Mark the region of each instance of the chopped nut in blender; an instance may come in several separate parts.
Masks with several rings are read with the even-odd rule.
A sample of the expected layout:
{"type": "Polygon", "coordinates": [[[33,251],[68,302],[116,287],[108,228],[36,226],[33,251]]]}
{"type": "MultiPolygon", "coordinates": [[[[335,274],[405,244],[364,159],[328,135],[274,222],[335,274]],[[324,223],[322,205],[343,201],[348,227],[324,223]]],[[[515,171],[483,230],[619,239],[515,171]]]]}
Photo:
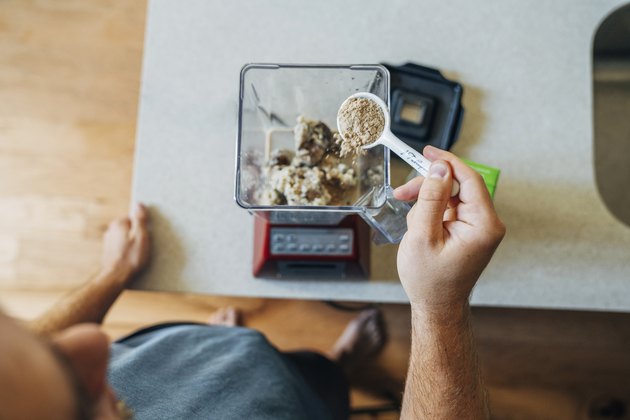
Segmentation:
{"type": "Polygon", "coordinates": [[[258,197],[259,203],[267,205],[351,205],[358,190],[358,179],[355,165],[339,155],[338,133],[334,132],[322,121],[309,120],[300,115],[293,130],[295,151],[281,148],[271,150],[263,170],[264,186],[258,197]]]}
{"type": "Polygon", "coordinates": [[[318,205],[325,205],[329,203],[331,197],[329,192],[324,186],[322,180],[325,176],[325,173],[317,167],[299,166],[290,165],[281,167],[275,166],[268,169],[268,176],[263,198],[264,201],[271,205],[303,205],[307,204],[318,205]]]}

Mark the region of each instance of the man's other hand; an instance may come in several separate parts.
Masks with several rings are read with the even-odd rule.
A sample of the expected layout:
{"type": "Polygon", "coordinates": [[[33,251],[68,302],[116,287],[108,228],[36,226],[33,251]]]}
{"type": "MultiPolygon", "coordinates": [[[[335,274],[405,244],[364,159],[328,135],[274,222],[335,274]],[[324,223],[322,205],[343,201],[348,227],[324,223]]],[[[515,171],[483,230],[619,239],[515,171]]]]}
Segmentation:
{"type": "Polygon", "coordinates": [[[109,225],[107,230],[104,235],[103,245],[102,266],[102,270],[107,273],[115,273],[120,274],[125,282],[129,279],[136,273],[146,266],[150,255],[150,239],[148,229],[148,212],[142,204],[136,203],[130,216],[114,220],[109,225]]]}
{"type": "Polygon", "coordinates": [[[486,266],[505,233],[505,227],[496,214],[490,196],[480,175],[451,153],[427,145],[423,153],[432,163],[429,174],[426,178],[417,177],[394,191],[395,198],[402,200],[418,200],[407,216],[408,230],[403,238],[398,253],[398,271],[403,286],[414,310],[419,310],[426,314],[448,316],[449,311],[467,304],[470,293],[481,273],[486,266]],[[458,197],[449,198],[454,177],[461,185],[458,197]]]}

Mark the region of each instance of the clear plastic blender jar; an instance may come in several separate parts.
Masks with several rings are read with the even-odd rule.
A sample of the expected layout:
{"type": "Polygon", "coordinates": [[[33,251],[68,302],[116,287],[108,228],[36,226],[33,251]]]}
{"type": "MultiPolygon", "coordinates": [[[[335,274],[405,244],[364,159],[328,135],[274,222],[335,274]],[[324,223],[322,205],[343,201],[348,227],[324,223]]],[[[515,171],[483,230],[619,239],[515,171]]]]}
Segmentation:
{"type": "Polygon", "coordinates": [[[313,205],[264,205],[257,199],[256,192],[264,188],[264,174],[263,167],[272,149],[289,145],[292,141],[292,130],[299,116],[323,122],[335,131],[338,107],[349,96],[357,92],[369,92],[376,95],[389,105],[389,73],[385,67],[378,65],[296,65],[274,64],[248,64],[242,68],[240,78],[238,127],[237,138],[235,199],[238,204],[256,216],[267,218],[272,224],[335,225],[349,214],[358,214],[374,229],[376,243],[398,243],[406,230],[405,216],[410,207],[407,203],[398,202],[391,196],[389,151],[380,145],[357,158],[358,188],[342,205],[317,206],[313,205]]]}

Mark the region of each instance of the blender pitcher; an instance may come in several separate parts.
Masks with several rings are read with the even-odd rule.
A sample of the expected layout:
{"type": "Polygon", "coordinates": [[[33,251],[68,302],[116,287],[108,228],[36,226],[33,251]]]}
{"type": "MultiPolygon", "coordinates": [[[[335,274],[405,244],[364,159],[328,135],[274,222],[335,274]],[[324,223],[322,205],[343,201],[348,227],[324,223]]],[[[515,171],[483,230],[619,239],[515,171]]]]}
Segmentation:
{"type": "Polygon", "coordinates": [[[336,120],[338,108],[348,96],[361,91],[373,93],[389,105],[389,72],[382,65],[298,65],[276,64],[247,64],[242,68],[240,76],[239,106],[236,159],[235,201],[240,206],[256,216],[266,218],[271,224],[298,225],[335,225],[348,215],[359,214],[374,231],[373,239],[375,243],[399,243],[406,230],[406,215],[412,206],[393,198],[390,182],[390,158],[388,149],[378,146],[357,157],[358,190],[341,205],[264,205],[255,193],[264,187],[264,166],[272,149],[293,143],[293,129],[299,116],[324,122],[331,130],[336,131],[336,120]]]}

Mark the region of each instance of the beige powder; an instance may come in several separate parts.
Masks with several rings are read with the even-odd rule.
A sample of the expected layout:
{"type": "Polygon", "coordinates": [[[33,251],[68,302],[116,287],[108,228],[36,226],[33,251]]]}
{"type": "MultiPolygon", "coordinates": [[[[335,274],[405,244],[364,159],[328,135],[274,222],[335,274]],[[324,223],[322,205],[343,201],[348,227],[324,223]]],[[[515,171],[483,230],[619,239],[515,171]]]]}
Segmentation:
{"type": "Polygon", "coordinates": [[[378,104],[371,100],[366,98],[352,98],[344,102],[338,113],[338,120],[340,133],[342,137],[340,147],[340,155],[345,156],[351,154],[358,154],[363,146],[371,144],[380,137],[384,129],[385,121],[383,113],[378,104]]]}

